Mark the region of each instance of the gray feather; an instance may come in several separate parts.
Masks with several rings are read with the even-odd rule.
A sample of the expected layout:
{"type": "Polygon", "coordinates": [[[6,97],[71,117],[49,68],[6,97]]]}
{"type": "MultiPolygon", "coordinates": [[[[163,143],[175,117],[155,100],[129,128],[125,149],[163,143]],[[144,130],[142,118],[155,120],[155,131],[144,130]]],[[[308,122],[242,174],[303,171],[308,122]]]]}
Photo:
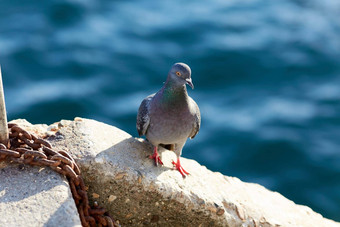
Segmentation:
{"type": "Polygon", "coordinates": [[[150,121],[149,110],[150,102],[155,94],[153,94],[148,96],[142,101],[142,102],[138,110],[137,120],[136,125],[139,136],[145,135],[149,126],[150,121]]]}
{"type": "Polygon", "coordinates": [[[201,121],[201,117],[199,108],[196,102],[190,97],[190,103],[194,106],[196,114],[195,112],[195,120],[192,132],[190,136],[188,136],[192,139],[196,136],[200,129],[201,121]]]}

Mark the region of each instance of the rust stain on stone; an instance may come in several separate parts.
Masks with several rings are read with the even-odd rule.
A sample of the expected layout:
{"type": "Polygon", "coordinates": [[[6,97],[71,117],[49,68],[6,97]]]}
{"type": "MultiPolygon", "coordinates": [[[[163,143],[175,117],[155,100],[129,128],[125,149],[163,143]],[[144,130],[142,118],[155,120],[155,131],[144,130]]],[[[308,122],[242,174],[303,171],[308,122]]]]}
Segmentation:
{"type": "Polygon", "coordinates": [[[125,172],[121,172],[119,173],[115,176],[115,180],[119,180],[123,178],[123,177],[127,175],[127,173],[125,172]]]}

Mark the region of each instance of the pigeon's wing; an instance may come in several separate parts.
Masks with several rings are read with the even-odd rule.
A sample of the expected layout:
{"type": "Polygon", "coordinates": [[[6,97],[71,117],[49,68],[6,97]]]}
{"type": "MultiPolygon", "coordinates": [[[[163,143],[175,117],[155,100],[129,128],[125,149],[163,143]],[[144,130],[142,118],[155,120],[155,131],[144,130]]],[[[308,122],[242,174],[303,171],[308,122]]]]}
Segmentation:
{"type": "Polygon", "coordinates": [[[199,108],[196,102],[191,98],[190,97],[190,101],[194,109],[195,115],[195,119],[193,129],[189,137],[192,139],[196,136],[200,129],[201,121],[201,116],[199,108]]]}
{"type": "Polygon", "coordinates": [[[152,94],[145,98],[140,105],[139,110],[138,108],[137,120],[136,125],[139,136],[145,135],[149,126],[150,121],[149,110],[150,102],[152,99],[154,95],[155,94],[152,94]]]}

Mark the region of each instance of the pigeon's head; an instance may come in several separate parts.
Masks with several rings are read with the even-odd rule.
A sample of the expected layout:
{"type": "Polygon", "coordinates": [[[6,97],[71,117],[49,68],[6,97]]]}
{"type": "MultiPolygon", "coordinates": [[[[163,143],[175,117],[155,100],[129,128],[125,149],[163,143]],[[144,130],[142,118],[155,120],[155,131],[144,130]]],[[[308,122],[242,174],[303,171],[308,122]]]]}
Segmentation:
{"type": "Polygon", "coordinates": [[[194,86],[192,82],[191,75],[191,71],[190,67],[186,64],[182,63],[175,63],[170,70],[168,76],[179,85],[181,85],[188,84],[193,90],[194,88],[194,86]]]}

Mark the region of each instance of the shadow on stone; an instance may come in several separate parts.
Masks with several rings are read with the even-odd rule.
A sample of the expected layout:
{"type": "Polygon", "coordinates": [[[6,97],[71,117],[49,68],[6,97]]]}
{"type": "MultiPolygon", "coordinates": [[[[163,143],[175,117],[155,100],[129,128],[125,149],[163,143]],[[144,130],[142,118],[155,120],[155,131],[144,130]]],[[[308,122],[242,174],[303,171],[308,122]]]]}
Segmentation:
{"type": "Polygon", "coordinates": [[[20,201],[35,195],[49,190],[59,185],[63,186],[68,187],[68,184],[64,181],[67,179],[61,180],[63,177],[48,168],[44,168],[34,167],[26,165],[8,164],[7,167],[0,169],[0,180],[1,178],[0,191],[2,193],[0,197],[0,203],[5,202],[13,202],[20,201]],[[47,177],[40,177],[45,176],[47,177]]]}
{"type": "Polygon", "coordinates": [[[64,226],[80,226],[79,216],[73,199],[66,179],[62,176],[48,168],[42,168],[23,165],[10,164],[0,170],[0,226],[60,226],[60,222],[64,226]]]}

